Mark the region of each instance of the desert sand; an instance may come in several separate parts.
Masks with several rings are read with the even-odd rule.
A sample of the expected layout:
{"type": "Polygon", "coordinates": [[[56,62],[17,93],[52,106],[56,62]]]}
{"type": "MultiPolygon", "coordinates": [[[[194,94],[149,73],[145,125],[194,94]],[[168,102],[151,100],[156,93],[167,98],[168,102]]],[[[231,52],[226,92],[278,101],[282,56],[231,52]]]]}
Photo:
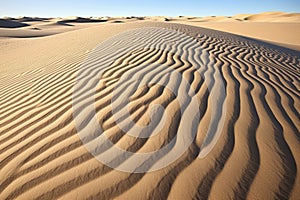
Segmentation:
{"type": "MultiPolygon", "coordinates": [[[[0,22],[0,199],[298,199],[300,195],[300,121],[300,37],[300,14],[273,12],[257,14],[243,14],[230,17],[215,16],[205,17],[180,16],[176,17],[98,17],[86,18],[74,17],[46,19],[25,17],[15,18],[2,18],[0,22]],[[137,173],[116,169],[127,164],[136,165],[134,160],[111,153],[108,147],[96,155],[85,145],[95,143],[104,135],[117,147],[134,154],[157,151],[175,138],[175,143],[167,152],[178,146],[188,129],[197,133],[186,151],[173,162],[160,169],[151,171],[155,163],[149,165],[149,172],[137,173]],[[116,122],[123,106],[114,106],[114,102],[122,104],[122,98],[130,88],[134,78],[139,81],[151,79],[170,85],[170,88],[149,82],[130,93],[126,106],[130,114],[129,118],[141,128],[150,124],[164,122],[157,135],[148,138],[137,138],[127,134],[116,122]],[[95,118],[103,130],[102,135],[96,135],[85,143],[82,134],[85,129],[79,130],[77,121],[87,128],[95,118]],[[212,142],[205,137],[210,131],[220,133],[207,155],[202,154],[207,142],[212,142]],[[97,157],[108,153],[111,160],[118,163],[118,167],[112,167],[99,161],[97,157]],[[75,116],[74,100],[78,101],[88,118],[75,116]],[[96,86],[95,90],[78,91],[74,98],[74,87],[83,80],[82,87],[96,86]],[[153,104],[162,106],[164,117],[150,118],[160,113],[158,108],[153,112],[153,104]],[[194,101],[200,103],[196,110],[189,109],[194,101]],[[220,115],[216,115],[214,102],[218,102],[220,115]],[[182,100],[169,88],[180,94],[187,92],[182,100]],[[193,110],[199,113],[197,120],[192,119],[193,110]],[[149,48],[139,48],[148,42],[154,45],[149,48]],[[99,77],[99,71],[105,62],[107,66],[99,77]],[[220,88],[224,89],[214,94],[210,88],[220,88]],[[95,113],[84,111],[93,106],[95,113]],[[81,69],[86,70],[79,80],[81,69]],[[127,51],[117,51],[121,47],[127,51]],[[186,89],[184,84],[191,86],[186,89]]],[[[127,121],[126,117],[119,117],[120,122],[127,121]]],[[[157,160],[157,164],[165,158],[167,154],[157,160]]]]}

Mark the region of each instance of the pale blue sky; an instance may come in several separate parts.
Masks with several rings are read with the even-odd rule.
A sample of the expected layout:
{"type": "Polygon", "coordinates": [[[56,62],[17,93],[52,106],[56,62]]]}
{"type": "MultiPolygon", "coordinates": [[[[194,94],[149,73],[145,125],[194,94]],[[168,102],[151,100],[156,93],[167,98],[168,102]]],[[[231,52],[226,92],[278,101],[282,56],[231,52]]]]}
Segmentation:
{"type": "Polygon", "coordinates": [[[7,1],[0,0],[0,16],[12,16],[10,17],[25,16],[52,17],[64,17],[73,15],[86,17],[93,16],[156,16],[160,15],[175,16],[183,15],[188,16],[232,15],[242,13],[256,13],[268,11],[300,12],[300,0],[213,0],[215,1],[207,0],[150,0],[146,1],[136,0],[53,0],[49,1],[37,0],[13,0],[7,1]]]}

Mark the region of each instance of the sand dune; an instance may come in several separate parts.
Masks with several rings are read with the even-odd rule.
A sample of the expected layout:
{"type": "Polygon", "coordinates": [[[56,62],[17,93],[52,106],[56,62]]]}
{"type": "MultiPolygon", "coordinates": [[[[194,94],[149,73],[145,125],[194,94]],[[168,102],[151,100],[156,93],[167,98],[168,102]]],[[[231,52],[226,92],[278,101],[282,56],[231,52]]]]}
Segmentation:
{"type": "Polygon", "coordinates": [[[300,33],[300,13],[266,12],[265,13],[255,14],[241,14],[233,16],[209,16],[203,17],[185,16],[173,17],[161,16],[139,17],[135,16],[127,17],[93,17],[83,18],[85,17],[72,16],[64,18],[50,18],[28,17],[11,18],[7,17],[0,20],[0,37],[20,38],[43,37],[67,32],[94,26],[102,25],[107,23],[111,23],[115,24],[120,23],[130,23],[139,21],[150,22],[167,22],[185,24],[218,30],[257,39],[281,46],[300,51],[300,40],[298,36],[300,33]]]}
{"type": "Polygon", "coordinates": [[[293,13],[275,12],[267,12],[263,13],[246,16],[245,18],[242,19],[249,21],[253,21],[270,22],[299,22],[300,18],[300,14],[298,13],[293,13]]]}
{"type": "MultiPolygon", "coordinates": [[[[1,38],[0,42],[2,53],[0,58],[0,199],[194,199],[297,199],[300,195],[300,178],[299,174],[300,158],[299,112],[300,108],[300,53],[296,51],[257,40],[219,31],[176,23],[183,19],[165,22],[150,22],[148,18],[138,19],[114,18],[97,25],[76,25],[70,32],[67,26],[48,37],[31,38],[29,32],[28,38],[1,38]],[[83,108],[89,108],[95,102],[95,113],[82,111],[88,118],[77,118],[87,129],[94,118],[101,124],[103,135],[95,135],[87,140],[87,144],[98,144],[105,135],[117,147],[129,152],[138,153],[146,153],[158,150],[174,141],[166,153],[172,152],[181,141],[188,128],[196,133],[188,149],[174,162],[161,169],[147,173],[130,173],[116,170],[98,161],[96,157],[112,152],[112,147],[101,148],[91,154],[78,127],[74,113],[78,107],[74,107],[74,99],[78,101],[83,108]],[[158,134],[148,138],[137,138],[129,135],[117,124],[130,120],[141,127],[165,121],[158,134]],[[216,127],[221,127],[220,135],[208,156],[201,156],[206,146],[211,143],[206,134],[216,127]],[[123,111],[122,97],[128,93],[129,97],[127,104],[130,116],[127,118],[117,113],[123,111]],[[131,90],[131,85],[135,78],[141,82],[146,79],[148,84],[131,90]],[[156,104],[163,106],[163,113],[166,117],[150,118],[154,114],[159,115],[161,110],[152,106],[156,104]],[[220,117],[214,112],[216,99],[221,106],[220,117]],[[209,88],[217,88],[224,84],[224,91],[215,94],[209,88]],[[193,111],[199,113],[197,122],[190,118],[193,111]],[[199,102],[199,106],[194,111],[189,107],[195,101],[199,102]],[[83,84],[76,91],[79,96],[74,97],[74,88],[79,83],[83,84]],[[96,85],[95,94],[85,86],[91,87],[96,85]],[[84,69],[81,79],[77,80],[79,72],[84,69]],[[148,80],[156,80],[158,84],[153,84],[148,80]],[[178,92],[178,98],[170,88],[178,92]],[[185,97],[180,99],[180,95],[186,92],[185,97]],[[125,23],[108,23],[121,21],[125,23]],[[118,104],[114,108],[113,101],[118,104]],[[95,48],[99,43],[101,48],[95,48]],[[136,21],[130,23],[125,20],[136,21]],[[117,50],[124,47],[124,51],[117,50]],[[216,123],[210,126],[212,121],[216,123]]],[[[110,154],[109,159],[121,166],[131,162],[131,158],[110,154]]],[[[47,23],[62,21],[68,24],[76,23],[77,18],[71,19],[49,19],[47,23]]],[[[156,165],[149,160],[149,170],[156,165]]],[[[158,17],[157,21],[166,19],[158,17]]],[[[161,156],[157,163],[165,157],[161,156]]]]}
{"type": "Polygon", "coordinates": [[[74,16],[75,17],[71,17],[63,19],[58,22],[63,23],[80,23],[95,22],[105,22],[108,20],[95,19],[89,18],[85,18],[74,16]]]}
{"type": "Polygon", "coordinates": [[[16,22],[12,20],[6,19],[0,19],[0,28],[21,28],[19,27],[29,26],[28,24],[20,22],[16,22]]]}
{"type": "Polygon", "coordinates": [[[233,16],[218,16],[196,17],[186,17],[182,16],[178,18],[170,18],[169,21],[176,23],[186,24],[196,26],[227,32],[257,39],[281,46],[293,49],[299,51],[300,49],[300,38],[297,36],[300,35],[300,13],[269,12],[264,13],[256,14],[241,14],[233,16]]]}
{"type": "Polygon", "coordinates": [[[300,19],[300,15],[299,13],[295,13],[275,12],[263,12],[265,13],[253,14],[240,14],[232,16],[216,16],[196,17],[183,16],[175,17],[168,17],[166,18],[170,21],[180,21],[199,22],[290,22],[288,23],[294,22],[298,22],[299,24],[300,19]]]}

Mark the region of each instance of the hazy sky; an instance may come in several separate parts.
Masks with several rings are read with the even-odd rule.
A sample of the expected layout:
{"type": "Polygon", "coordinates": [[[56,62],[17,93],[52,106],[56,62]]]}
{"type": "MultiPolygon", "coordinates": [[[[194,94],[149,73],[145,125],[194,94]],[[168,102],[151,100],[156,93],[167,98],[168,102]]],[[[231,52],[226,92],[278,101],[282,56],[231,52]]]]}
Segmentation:
{"type": "Polygon", "coordinates": [[[0,0],[0,16],[12,16],[10,17],[25,16],[54,17],[63,17],[76,15],[85,17],[94,16],[156,16],[160,15],[175,16],[183,15],[188,16],[232,15],[240,13],[256,13],[268,11],[300,12],[300,0],[213,0],[149,0],[145,1],[139,0],[53,0],[49,1],[39,0],[12,0],[8,1],[0,0]]]}

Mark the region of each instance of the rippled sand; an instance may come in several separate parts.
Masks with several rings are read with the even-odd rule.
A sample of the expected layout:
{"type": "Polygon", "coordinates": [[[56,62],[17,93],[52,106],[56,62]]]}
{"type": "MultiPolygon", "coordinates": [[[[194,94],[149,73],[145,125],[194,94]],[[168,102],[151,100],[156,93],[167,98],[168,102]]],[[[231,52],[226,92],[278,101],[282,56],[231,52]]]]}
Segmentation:
{"type": "MultiPolygon", "coordinates": [[[[0,28],[0,59],[0,199],[132,199],[288,199],[297,199],[300,195],[300,179],[299,175],[300,157],[299,113],[300,107],[300,52],[262,41],[229,33],[184,24],[178,20],[163,22],[165,18],[122,19],[98,19],[86,21],[74,18],[54,20],[39,19],[33,22],[19,22],[31,24],[22,28],[0,28]],[[179,158],[162,168],[151,172],[137,173],[139,167],[132,157],[119,156],[114,153],[108,154],[112,146],[91,152],[87,143],[98,144],[99,137],[105,135],[115,146],[133,154],[157,151],[176,139],[167,152],[173,151],[190,131],[196,132],[192,142],[179,158]],[[131,136],[120,127],[120,123],[130,120],[141,127],[154,123],[154,128],[164,119],[161,129],[152,137],[138,138],[131,136]],[[78,121],[83,127],[89,127],[92,119],[96,119],[103,131],[85,141],[78,129],[78,121]],[[74,114],[74,99],[80,103],[79,114],[91,106],[95,111],[77,118],[74,114]],[[87,93],[74,92],[83,68],[86,80],[78,89],[85,88],[87,93]],[[206,155],[201,154],[211,141],[206,135],[211,132],[215,143],[206,155]],[[137,170],[132,172],[120,171],[115,168],[128,163],[137,170]],[[105,165],[94,157],[109,154],[110,165],[105,165]],[[132,89],[130,83],[145,80],[146,85],[132,89]],[[193,110],[189,107],[195,99],[200,105],[193,110]],[[128,107],[129,117],[117,113],[128,107]],[[153,105],[162,105],[163,110],[153,110],[153,105]],[[122,103],[122,99],[128,91],[128,102],[122,103]],[[195,121],[192,115],[194,111],[199,114],[195,121]],[[89,88],[94,80],[95,91],[89,88]],[[215,95],[212,88],[220,88],[215,95]],[[34,26],[40,30],[28,29],[34,26]],[[119,52],[120,46],[126,50],[119,52]],[[111,56],[106,59],[103,55],[111,56]]],[[[148,171],[166,157],[167,153],[158,157],[145,160],[148,171]]],[[[249,20],[262,20],[260,16],[241,16],[249,20]]]]}

